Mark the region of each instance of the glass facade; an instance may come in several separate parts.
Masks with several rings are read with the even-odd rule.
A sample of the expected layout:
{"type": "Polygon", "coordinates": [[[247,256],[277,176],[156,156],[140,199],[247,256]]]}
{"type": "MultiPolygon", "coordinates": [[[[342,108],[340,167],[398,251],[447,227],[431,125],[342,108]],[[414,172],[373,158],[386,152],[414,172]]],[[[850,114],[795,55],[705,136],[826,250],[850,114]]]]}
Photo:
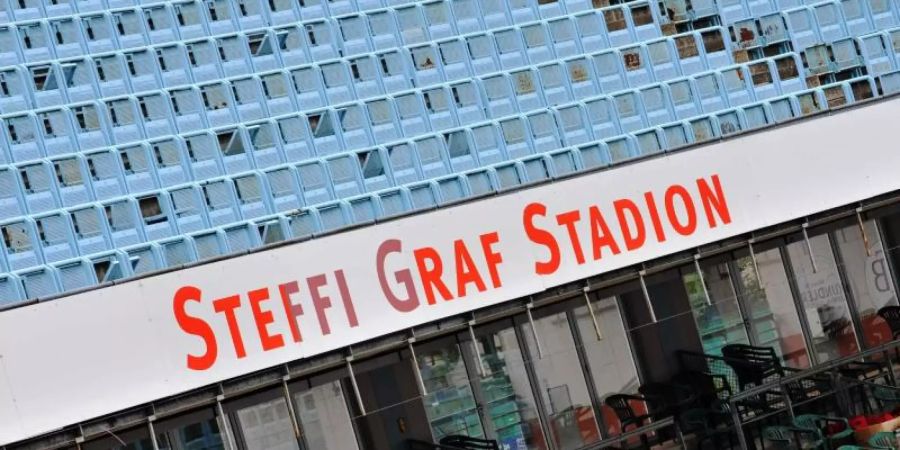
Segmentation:
{"type": "MultiPolygon", "coordinates": [[[[844,220],[765,240],[699,259],[692,258],[626,282],[528,307],[511,307],[509,315],[417,341],[410,347],[350,363],[352,372],[343,367],[223,402],[223,417],[212,407],[154,423],[158,449],[225,449],[230,438],[238,450],[269,449],[298,450],[402,450],[412,441],[433,442],[459,435],[495,440],[503,450],[570,450],[585,448],[622,433],[622,424],[605,401],[613,394],[639,392],[646,386],[676,375],[682,353],[720,355],[724,345],[739,343],[773,348],[788,366],[805,369],[888,341],[891,333],[876,311],[885,306],[897,306],[897,279],[893,269],[900,257],[893,243],[900,241],[900,214],[882,213],[859,222],[844,220]]],[[[84,449],[153,449],[149,429],[139,428],[85,443],[84,449]]],[[[637,413],[653,413],[650,405],[633,403],[637,413]]]]}

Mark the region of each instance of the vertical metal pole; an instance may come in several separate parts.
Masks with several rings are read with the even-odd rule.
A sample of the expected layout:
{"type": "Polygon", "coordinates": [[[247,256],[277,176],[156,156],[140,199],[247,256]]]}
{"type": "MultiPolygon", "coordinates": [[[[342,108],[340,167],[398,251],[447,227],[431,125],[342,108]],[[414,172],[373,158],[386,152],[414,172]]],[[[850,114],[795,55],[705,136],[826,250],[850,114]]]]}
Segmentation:
{"type": "Polygon", "coordinates": [[[804,238],[808,251],[812,267],[813,273],[817,273],[818,271],[813,251],[807,230],[808,226],[808,222],[803,224],[802,231],[804,238]]]}
{"type": "Polygon", "coordinates": [[[484,367],[481,353],[479,349],[474,330],[475,320],[468,321],[468,330],[472,343],[474,350],[475,355],[477,359],[477,365],[478,375],[483,378],[486,374],[484,367]]]}
{"type": "Polygon", "coordinates": [[[222,403],[224,399],[224,395],[218,395],[216,399],[216,405],[218,414],[221,421],[221,428],[224,433],[226,446],[226,450],[236,449],[236,447],[228,419],[225,413],[222,403]]]}
{"type": "Polygon", "coordinates": [[[783,400],[788,411],[790,417],[792,421],[795,417],[795,413],[790,395],[786,385],[779,383],[780,390],[782,394],[783,400]]]}
{"type": "Polygon", "coordinates": [[[761,275],[759,271],[758,263],[755,252],[753,244],[755,243],[755,239],[751,238],[748,242],[749,253],[750,255],[754,271],[760,288],[762,288],[762,279],[761,275]]]}
{"type": "Polygon", "coordinates": [[[729,402],[729,408],[731,411],[732,418],[734,425],[734,429],[737,436],[740,449],[745,450],[749,450],[743,428],[740,416],[737,405],[733,402],[729,402]]]}
{"type": "Polygon", "coordinates": [[[532,334],[535,341],[537,351],[538,355],[538,359],[543,359],[543,352],[541,342],[537,332],[532,313],[533,303],[529,302],[526,306],[526,311],[532,334]]]}
{"type": "Polygon", "coordinates": [[[159,450],[159,447],[157,438],[153,421],[154,422],[156,418],[155,415],[151,415],[148,419],[148,429],[150,434],[151,444],[153,450],[159,450]]]}
{"type": "Polygon", "coordinates": [[[421,373],[418,363],[417,356],[413,344],[416,340],[415,336],[411,336],[407,341],[408,347],[411,357],[412,362],[414,367],[414,372],[416,380],[421,396],[424,397],[427,395],[427,391],[421,373]]]}
{"type": "Polygon", "coordinates": [[[365,409],[359,388],[356,379],[354,371],[352,365],[353,357],[352,355],[345,358],[346,366],[354,393],[355,398],[357,402],[357,405],[362,416],[367,414],[365,409]]]}
{"type": "Polygon", "coordinates": [[[868,235],[864,225],[864,222],[861,215],[861,208],[857,208],[855,212],[863,241],[863,242],[867,257],[871,257],[872,255],[868,235]]]}
{"type": "Polygon", "coordinates": [[[705,278],[701,267],[699,263],[700,257],[699,253],[694,255],[694,260],[695,270],[697,271],[702,288],[705,298],[707,306],[712,306],[713,304],[710,296],[705,282],[705,278]]]}
{"type": "MultiPolygon", "coordinates": [[[[293,402],[288,384],[291,375],[286,375],[282,377],[282,384],[283,394],[287,402],[287,407],[294,431],[295,437],[300,444],[302,440],[302,435],[298,417],[293,402]]],[[[306,448],[302,444],[300,448],[306,448]]]]}
{"type": "Polygon", "coordinates": [[[657,323],[657,318],[650,298],[648,289],[644,278],[646,273],[645,270],[639,270],[639,280],[642,291],[644,298],[652,323],[657,323]]]}
{"type": "Polygon", "coordinates": [[[583,293],[585,300],[586,305],[592,321],[593,325],[598,341],[602,341],[604,338],[589,296],[590,289],[588,285],[583,288],[583,293]]]}

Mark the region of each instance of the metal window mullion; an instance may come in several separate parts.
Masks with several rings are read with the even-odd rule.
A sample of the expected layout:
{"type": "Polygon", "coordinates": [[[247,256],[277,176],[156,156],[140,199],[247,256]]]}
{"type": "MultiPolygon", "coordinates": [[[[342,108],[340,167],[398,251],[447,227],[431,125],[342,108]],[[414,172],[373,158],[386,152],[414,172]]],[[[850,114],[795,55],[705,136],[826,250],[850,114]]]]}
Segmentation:
{"type": "Polygon", "coordinates": [[[868,257],[872,257],[872,252],[870,246],[870,242],[868,236],[864,223],[861,212],[861,208],[856,208],[855,213],[858,223],[863,241],[863,243],[867,258],[868,257]]]}
{"type": "Polygon", "coordinates": [[[647,309],[651,319],[651,323],[657,323],[657,319],[650,297],[648,289],[645,280],[646,270],[639,270],[639,280],[641,288],[644,298],[647,309]]]}
{"type": "Polygon", "coordinates": [[[759,285],[762,290],[762,278],[759,270],[758,263],[756,255],[754,248],[755,239],[751,238],[748,242],[748,247],[751,260],[756,277],[759,285]]]}
{"type": "Polygon", "coordinates": [[[357,382],[354,371],[352,365],[353,357],[352,355],[345,358],[346,366],[353,390],[357,405],[360,411],[360,415],[363,416],[367,414],[365,409],[359,388],[357,382]]]}
{"type": "Polygon", "coordinates": [[[417,356],[413,345],[417,339],[413,336],[407,340],[408,349],[410,353],[413,365],[413,369],[416,380],[420,393],[423,398],[427,395],[427,390],[425,386],[419,366],[417,356]]]}
{"type": "Polygon", "coordinates": [[[230,424],[224,409],[222,402],[224,399],[224,395],[219,395],[216,399],[216,406],[218,415],[221,420],[220,426],[225,436],[225,440],[226,450],[231,450],[236,449],[236,446],[230,424]]]}
{"type": "MultiPolygon", "coordinates": [[[[282,377],[282,385],[283,395],[287,403],[287,407],[290,419],[292,424],[295,438],[302,449],[308,448],[304,444],[299,418],[296,413],[296,409],[293,403],[288,383],[290,379],[290,375],[286,375],[282,377]]],[[[287,367],[285,367],[286,371],[287,367]]]]}
{"type": "Polygon", "coordinates": [[[598,341],[602,341],[604,338],[597,318],[591,302],[589,294],[590,289],[587,285],[583,289],[583,294],[585,299],[585,303],[592,321],[593,327],[597,337],[598,341]]]}
{"type": "Polygon", "coordinates": [[[151,445],[153,450],[159,450],[159,447],[157,438],[154,425],[155,415],[151,415],[148,419],[148,430],[150,434],[151,445]]]}
{"type": "Polygon", "coordinates": [[[695,270],[697,271],[707,306],[711,306],[713,305],[711,297],[709,293],[705,282],[705,278],[701,267],[699,262],[700,258],[699,254],[694,255],[694,260],[695,270]]]}
{"type": "Polygon", "coordinates": [[[526,306],[526,313],[530,326],[531,332],[535,342],[535,346],[538,354],[538,359],[543,359],[543,351],[539,335],[538,335],[534,320],[532,315],[533,303],[528,303],[526,306]]]}
{"type": "Polygon", "coordinates": [[[817,265],[815,260],[815,256],[812,248],[810,239],[808,233],[808,222],[803,224],[802,231],[805,242],[809,255],[809,257],[813,273],[817,273],[818,271],[817,265]]]}
{"type": "Polygon", "coordinates": [[[474,326],[476,321],[472,320],[468,322],[468,330],[470,337],[472,341],[473,348],[477,362],[477,368],[479,377],[484,377],[486,373],[483,362],[483,360],[477,341],[473,326],[474,326]]]}

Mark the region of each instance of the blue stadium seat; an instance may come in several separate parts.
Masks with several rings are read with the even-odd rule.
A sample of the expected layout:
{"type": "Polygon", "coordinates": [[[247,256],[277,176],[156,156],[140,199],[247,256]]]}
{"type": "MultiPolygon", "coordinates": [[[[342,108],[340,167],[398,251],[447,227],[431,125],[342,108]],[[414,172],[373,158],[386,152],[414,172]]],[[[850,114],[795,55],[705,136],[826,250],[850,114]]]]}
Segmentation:
{"type": "MultiPolygon", "coordinates": [[[[0,276],[0,308],[16,304],[24,300],[25,299],[22,290],[21,281],[17,275],[10,273],[5,273],[0,276]]],[[[0,14],[0,19],[2,19],[2,14],[0,14]]]]}
{"type": "Polygon", "coordinates": [[[57,294],[61,292],[61,288],[56,270],[48,265],[43,267],[22,271],[16,274],[20,279],[22,283],[24,297],[27,299],[40,299],[49,297],[57,294]]]}
{"type": "Polygon", "coordinates": [[[18,219],[12,221],[0,224],[0,234],[2,237],[6,263],[11,270],[17,270],[40,265],[44,262],[40,248],[40,241],[34,221],[30,219],[18,219]]]}
{"type": "Polygon", "coordinates": [[[196,261],[197,257],[193,239],[189,236],[182,236],[174,239],[160,241],[159,244],[165,267],[178,267],[196,261]]]}

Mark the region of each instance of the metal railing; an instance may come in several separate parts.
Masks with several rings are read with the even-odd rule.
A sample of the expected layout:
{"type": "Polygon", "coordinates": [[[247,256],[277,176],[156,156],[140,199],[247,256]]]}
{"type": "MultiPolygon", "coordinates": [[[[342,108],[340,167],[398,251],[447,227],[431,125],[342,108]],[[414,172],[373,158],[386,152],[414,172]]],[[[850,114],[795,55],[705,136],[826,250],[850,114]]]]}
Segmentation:
{"type": "Polygon", "coordinates": [[[790,373],[739,392],[726,400],[732,417],[732,423],[741,449],[748,450],[755,447],[747,439],[747,428],[759,427],[782,420],[785,414],[790,421],[799,413],[812,412],[847,416],[867,410],[873,405],[866,386],[873,384],[872,380],[883,379],[885,384],[896,386],[894,367],[900,348],[900,340],[895,340],[856,354],[824,363],[812,368],[803,370],[791,369],[790,373]],[[858,401],[852,396],[853,391],[860,394],[858,401]],[[759,401],[766,398],[776,399],[771,402],[759,401]]]}

